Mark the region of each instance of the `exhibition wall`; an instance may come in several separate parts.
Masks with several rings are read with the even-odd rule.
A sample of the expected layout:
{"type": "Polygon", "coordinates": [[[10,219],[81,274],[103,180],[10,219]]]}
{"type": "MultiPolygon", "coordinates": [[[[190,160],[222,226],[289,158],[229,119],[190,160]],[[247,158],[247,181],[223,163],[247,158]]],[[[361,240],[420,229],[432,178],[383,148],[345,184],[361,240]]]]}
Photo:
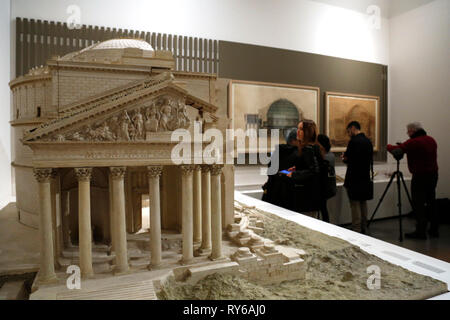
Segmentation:
{"type": "Polygon", "coordinates": [[[10,58],[11,50],[10,5],[10,0],[5,1],[0,1],[0,39],[2,39],[0,46],[0,126],[0,208],[7,204],[12,200],[11,171],[11,128],[9,123],[11,111],[10,98],[10,90],[8,84],[11,77],[11,67],[10,58]]]}
{"type": "Polygon", "coordinates": [[[393,143],[406,140],[406,124],[412,121],[421,121],[425,128],[438,142],[439,178],[438,191],[438,197],[450,197],[450,157],[449,130],[450,108],[450,58],[450,0],[437,0],[391,19],[390,25],[391,31],[389,78],[390,107],[389,124],[389,141],[393,143]]]}
{"type": "Polygon", "coordinates": [[[219,77],[229,79],[266,82],[320,87],[320,131],[325,133],[325,92],[329,91],[334,92],[375,96],[380,98],[380,150],[375,153],[374,161],[386,161],[387,123],[387,66],[308,53],[223,41],[219,42],[219,77]]]}

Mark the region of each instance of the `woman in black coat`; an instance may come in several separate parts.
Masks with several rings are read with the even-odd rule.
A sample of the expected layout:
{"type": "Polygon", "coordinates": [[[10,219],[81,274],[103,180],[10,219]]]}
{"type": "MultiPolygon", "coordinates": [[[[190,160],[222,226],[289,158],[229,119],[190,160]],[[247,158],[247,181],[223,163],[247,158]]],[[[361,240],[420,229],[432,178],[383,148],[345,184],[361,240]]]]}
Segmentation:
{"type": "Polygon", "coordinates": [[[320,165],[323,158],[320,147],[317,142],[317,127],[313,120],[303,120],[298,124],[297,138],[299,142],[299,148],[298,155],[295,161],[295,167],[289,169],[290,174],[286,175],[292,179],[293,189],[293,205],[296,212],[306,212],[319,211],[321,204],[320,175],[320,165]]]}

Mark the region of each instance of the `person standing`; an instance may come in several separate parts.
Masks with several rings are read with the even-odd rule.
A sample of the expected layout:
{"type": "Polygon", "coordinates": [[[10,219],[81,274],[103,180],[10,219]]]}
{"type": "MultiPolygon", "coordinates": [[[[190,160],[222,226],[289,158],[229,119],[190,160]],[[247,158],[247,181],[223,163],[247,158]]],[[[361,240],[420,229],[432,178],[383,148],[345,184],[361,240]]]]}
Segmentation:
{"type": "Polygon", "coordinates": [[[345,152],[342,156],[342,160],[347,164],[347,168],[344,185],[347,191],[350,202],[352,217],[352,230],[358,232],[365,234],[367,222],[367,200],[373,200],[373,182],[371,179],[371,174],[373,162],[373,146],[370,140],[361,131],[361,126],[356,120],[348,124],[347,129],[347,133],[350,137],[350,141],[345,152]]]}
{"type": "Polygon", "coordinates": [[[435,202],[436,188],[438,180],[437,147],[437,143],[430,135],[429,137],[419,122],[407,124],[407,133],[410,139],[396,146],[390,145],[387,146],[388,151],[391,152],[396,149],[402,149],[407,155],[408,166],[409,170],[412,174],[411,191],[413,209],[416,215],[417,224],[414,232],[405,234],[406,238],[423,239],[427,239],[426,231],[428,223],[428,219],[430,219],[430,228],[428,232],[431,237],[439,237],[438,229],[439,225],[437,214],[435,210],[435,202]]]}
{"type": "Polygon", "coordinates": [[[289,184],[287,181],[285,176],[279,174],[280,171],[288,169],[294,166],[297,155],[298,146],[297,133],[297,128],[293,128],[288,130],[285,138],[287,143],[285,144],[277,145],[271,157],[271,161],[268,166],[268,181],[262,186],[263,192],[262,201],[264,201],[287,209],[291,209],[292,197],[290,193],[289,184]]]}
{"type": "Polygon", "coordinates": [[[326,167],[328,172],[326,172],[325,182],[323,185],[323,190],[321,190],[322,199],[321,206],[320,210],[322,215],[322,220],[326,222],[330,222],[329,215],[327,207],[327,200],[331,198],[336,195],[337,191],[336,183],[335,164],[335,157],[334,153],[330,152],[331,148],[331,145],[329,137],[323,134],[318,134],[318,142],[322,150],[323,148],[322,154],[324,154],[324,160],[327,165],[326,167]]]}
{"type": "Polygon", "coordinates": [[[323,155],[317,141],[317,127],[314,121],[305,119],[299,123],[297,132],[298,148],[298,155],[295,161],[295,166],[289,169],[290,173],[286,175],[293,180],[294,190],[292,195],[295,211],[302,213],[316,212],[320,210],[321,198],[321,189],[320,170],[323,159],[323,155]]]}

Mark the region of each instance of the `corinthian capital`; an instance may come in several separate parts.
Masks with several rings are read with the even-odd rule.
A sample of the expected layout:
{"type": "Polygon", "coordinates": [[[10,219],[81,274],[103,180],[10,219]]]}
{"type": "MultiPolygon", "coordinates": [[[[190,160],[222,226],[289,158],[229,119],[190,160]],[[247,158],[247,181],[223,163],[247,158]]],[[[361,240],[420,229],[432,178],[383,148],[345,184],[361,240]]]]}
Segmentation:
{"type": "Polygon", "coordinates": [[[34,175],[36,179],[39,183],[50,182],[50,181],[52,177],[53,173],[51,168],[34,168],[33,171],[34,175]]]}
{"type": "Polygon", "coordinates": [[[89,181],[91,178],[92,172],[92,168],[76,168],[74,169],[75,173],[76,177],[77,177],[78,181],[89,181]]]}
{"type": "Polygon", "coordinates": [[[191,175],[193,172],[195,168],[195,165],[180,165],[180,169],[181,169],[183,175],[191,175]]]}
{"type": "Polygon", "coordinates": [[[148,178],[156,178],[161,176],[163,167],[161,166],[148,166],[147,168],[147,172],[148,178]]]}
{"type": "Polygon", "coordinates": [[[214,164],[215,165],[211,165],[211,175],[220,175],[222,172],[222,168],[223,170],[224,165],[214,164]]]}
{"type": "Polygon", "coordinates": [[[201,164],[201,169],[203,173],[207,173],[211,171],[211,166],[209,165],[203,164],[202,166],[201,164]]]}
{"type": "Polygon", "coordinates": [[[110,167],[110,170],[112,179],[123,179],[126,173],[126,167],[110,167]]]}

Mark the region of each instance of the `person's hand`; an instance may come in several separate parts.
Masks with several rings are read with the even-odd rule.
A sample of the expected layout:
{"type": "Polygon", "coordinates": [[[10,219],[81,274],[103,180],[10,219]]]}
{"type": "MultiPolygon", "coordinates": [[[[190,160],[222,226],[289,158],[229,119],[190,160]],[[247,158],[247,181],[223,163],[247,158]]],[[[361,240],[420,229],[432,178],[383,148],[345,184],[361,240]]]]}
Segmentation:
{"type": "Polygon", "coordinates": [[[292,178],[293,172],[289,172],[291,173],[287,174],[287,177],[292,178]]]}
{"type": "Polygon", "coordinates": [[[295,166],[287,170],[288,171],[292,173],[293,172],[297,169],[296,168],[295,166]]]}

